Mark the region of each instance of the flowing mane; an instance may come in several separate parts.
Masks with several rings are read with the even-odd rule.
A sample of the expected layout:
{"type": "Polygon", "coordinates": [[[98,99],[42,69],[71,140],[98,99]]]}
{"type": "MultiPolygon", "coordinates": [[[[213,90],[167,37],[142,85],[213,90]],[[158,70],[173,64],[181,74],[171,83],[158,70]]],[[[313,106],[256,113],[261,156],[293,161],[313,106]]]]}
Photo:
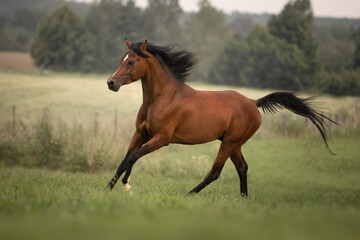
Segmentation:
{"type": "MultiPolygon", "coordinates": [[[[177,44],[171,44],[164,46],[160,46],[154,45],[150,43],[147,43],[147,51],[157,58],[160,62],[165,64],[169,70],[173,73],[177,81],[185,82],[191,70],[197,62],[193,53],[187,51],[183,49],[177,44]]],[[[149,56],[140,50],[140,46],[142,42],[132,43],[130,49],[137,53],[140,57],[147,57],[149,56]]]]}

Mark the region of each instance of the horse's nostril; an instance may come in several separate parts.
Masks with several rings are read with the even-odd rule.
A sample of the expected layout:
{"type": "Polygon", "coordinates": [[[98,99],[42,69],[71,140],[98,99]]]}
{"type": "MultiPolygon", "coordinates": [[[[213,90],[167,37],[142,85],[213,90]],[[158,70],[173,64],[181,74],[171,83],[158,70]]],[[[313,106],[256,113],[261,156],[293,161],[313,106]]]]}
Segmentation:
{"type": "Polygon", "coordinates": [[[112,81],[109,81],[109,84],[108,82],[109,86],[114,86],[114,81],[110,80],[112,81]]]}

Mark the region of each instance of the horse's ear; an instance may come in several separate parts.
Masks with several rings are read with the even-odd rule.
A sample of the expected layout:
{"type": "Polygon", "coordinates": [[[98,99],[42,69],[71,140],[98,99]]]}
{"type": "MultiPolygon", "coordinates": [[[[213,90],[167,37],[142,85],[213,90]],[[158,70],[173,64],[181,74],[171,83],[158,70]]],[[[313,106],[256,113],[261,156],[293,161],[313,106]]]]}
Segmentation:
{"type": "Polygon", "coordinates": [[[128,48],[130,49],[131,44],[129,40],[126,38],[125,37],[125,41],[128,48]]]}
{"type": "Polygon", "coordinates": [[[146,51],[147,43],[147,39],[145,39],[145,41],[141,44],[140,49],[142,52],[146,51]]]}

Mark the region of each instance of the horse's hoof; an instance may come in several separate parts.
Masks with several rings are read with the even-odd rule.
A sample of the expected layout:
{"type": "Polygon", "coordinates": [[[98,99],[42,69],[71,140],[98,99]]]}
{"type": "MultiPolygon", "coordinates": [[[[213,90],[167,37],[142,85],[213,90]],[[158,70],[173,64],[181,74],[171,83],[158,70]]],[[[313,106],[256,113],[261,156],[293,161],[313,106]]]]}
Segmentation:
{"type": "Polygon", "coordinates": [[[196,192],[192,190],[193,191],[187,192],[189,193],[187,194],[192,196],[196,194],[196,192]]]}
{"type": "Polygon", "coordinates": [[[103,191],[111,191],[113,187],[111,183],[107,184],[107,185],[104,189],[103,191]]]}
{"type": "Polygon", "coordinates": [[[130,191],[132,187],[127,183],[123,185],[123,191],[126,191],[124,192],[129,191],[130,191]]]}
{"type": "Polygon", "coordinates": [[[248,196],[248,194],[243,192],[242,194],[241,192],[241,196],[245,198],[249,197],[248,196]]]}

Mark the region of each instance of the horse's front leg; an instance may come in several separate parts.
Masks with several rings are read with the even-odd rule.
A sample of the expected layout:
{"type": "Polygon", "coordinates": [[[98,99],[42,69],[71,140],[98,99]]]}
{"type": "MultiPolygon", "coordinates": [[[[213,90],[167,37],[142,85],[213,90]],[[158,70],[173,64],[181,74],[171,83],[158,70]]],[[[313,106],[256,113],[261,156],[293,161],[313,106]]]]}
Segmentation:
{"type": "Polygon", "coordinates": [[[139,149],[130,155],[128,159],[128,163],[126,171],[124,176],[122,180],[123,184],[124,184],[125,190],[129,190],[131,187],[128,183],[132,168],[136,161],[143,156],[169,144],[169,138],[159,134],[160,135],[156,135],[152,138],[139,149]]]}
{"type": "Polygon", "coordinates": [[[140,132],[136,131],[133,135],[132,139],[131,141],[126,155],[119,166],[115,174],[108,184],[107,186],[111,191],[121,176],[127,168],[130,155],[139,149],[146,141],[146,140],[140,132]]]}

